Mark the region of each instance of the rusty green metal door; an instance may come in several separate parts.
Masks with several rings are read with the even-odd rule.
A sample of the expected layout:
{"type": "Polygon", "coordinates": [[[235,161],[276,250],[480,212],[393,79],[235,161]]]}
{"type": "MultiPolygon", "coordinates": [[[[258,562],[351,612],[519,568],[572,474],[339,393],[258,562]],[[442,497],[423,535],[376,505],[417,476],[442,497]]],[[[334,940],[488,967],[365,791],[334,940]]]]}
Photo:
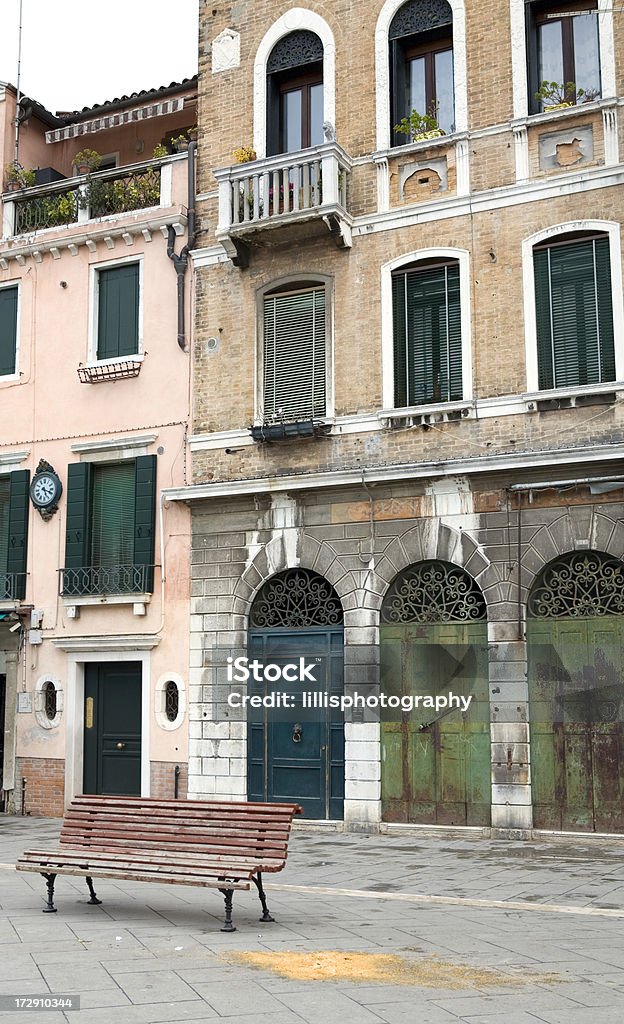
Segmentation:
{"type": "Polygon", "coordinates": [[[442,711],[421,707],[382,722],[382,812],[384,821],[460,825],[490,825],[491,788],[487,637],[487,623],[482,621],[399,625],[383,624],[380,629],[382,690],[388,694],[421,696],[452,693],[473,699],[466,713],[457,708],[442,711]]]}
{"type": "Polygon", "coordinates": [[[624,832],[624,698],[623,669],[624,615],[609,615],[583,619],[529,618],[527,625],[529,669],[531,763],[534,827],[567,831],[624,832]]]}

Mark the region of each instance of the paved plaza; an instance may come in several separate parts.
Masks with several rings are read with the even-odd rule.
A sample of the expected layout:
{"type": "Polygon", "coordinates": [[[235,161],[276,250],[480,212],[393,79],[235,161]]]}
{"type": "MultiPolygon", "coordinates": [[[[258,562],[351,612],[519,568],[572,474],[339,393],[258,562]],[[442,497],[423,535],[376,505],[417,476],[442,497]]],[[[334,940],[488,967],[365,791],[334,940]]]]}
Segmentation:
{"type": "Polygon", "coordinates": [[[265,880],[274,924],[260,924],[256,893],[235,893],[235,934],[221,933],[223,897],[210,889],[95,880],[102,906],[88,906],[85,880],[59,876],[56,888],[57,915],[41,915],[46,885],[37,874],[16,873],[10,866],[21,850],[53,844],[61,827],[58,820],[5,817],[0,818],[0,925],[1,963],[0,995],[41,996],[48,994],[81,995],[81,1011],[2,1011],[2,1019],[42,1024],[67,1020],[76,1024],[142,1024],[226,1019],[231,1024],[534,1024],[620,1024],[624,1017],[624,873],[623,845],[591,838],[533,842],[295,831],[286,870],[265,880]],[[316,953],[336,951],[336,962],[353,962],[348,953],[394,954],[407,962],[405,972],[393,983],[335,978],[322,981],[288,977],[267,968],[233,962],[237,954],[278,953],[277,963],[289,965],[289,954],[316,953]]]}

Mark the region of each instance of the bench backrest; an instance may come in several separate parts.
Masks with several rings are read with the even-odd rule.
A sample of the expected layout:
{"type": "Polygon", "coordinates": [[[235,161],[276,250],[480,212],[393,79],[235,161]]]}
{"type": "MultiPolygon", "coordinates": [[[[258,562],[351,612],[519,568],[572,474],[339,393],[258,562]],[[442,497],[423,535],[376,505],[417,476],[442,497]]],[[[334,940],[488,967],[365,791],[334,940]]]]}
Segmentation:
{"type": "Polygon", "coordinates": [[[220,858],[225,862],[236,858],[285,861],[293,815],[303,812],[297,804],[256,803],[216,801],[164,801],[133,797],[79,796],[74,799],[66,812],[59,843],[76,848],[122,853],[130,850],[179,852],[220,858]]]}

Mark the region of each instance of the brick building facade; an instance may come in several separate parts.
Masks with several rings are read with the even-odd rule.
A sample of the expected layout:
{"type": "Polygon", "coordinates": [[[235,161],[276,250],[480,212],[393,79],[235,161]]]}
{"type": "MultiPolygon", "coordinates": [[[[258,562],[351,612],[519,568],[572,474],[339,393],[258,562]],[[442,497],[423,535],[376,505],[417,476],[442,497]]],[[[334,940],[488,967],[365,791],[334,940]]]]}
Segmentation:
{"type": "Polygon", "coordinates": [[[168,491],[171,500],[191,501],[193,516],[189,793],[226,796],[303,797],[293,779],[313,753],[321,790],[310,816],[343,819],[352,828],[386,823],[622,832],[621,602],[624,495],[623,435],[624,325],[621,264],[623,20],[601,0],[594,13],[571,14],[565,4],[355,0],[293,8],[275,0],[243,0],[233,5],[200,4],[199,176],[191,487],[168,491]],[[271,625],[280,636],[324,634],[344,646],[344,686],[418,688],[455,682],[475,697],[470,712],[378,723],[347,721],[332,733],[335,750],[304,751],[299,734],[213,720],[212,648],[264,642],[271,625]],[[317,610],[299,620],[278,604],[275,586],[323,589],[325,607],[340,604],[339,622],[317,610]],[[535,95],[542,80],[576,84],[561,105],[535,95]],[[412,111],[438,117],[439,130],[413,117],[410,136],[395,129],[412,111]],[[471,662],[451,653],[472,649],[471,662]]]}

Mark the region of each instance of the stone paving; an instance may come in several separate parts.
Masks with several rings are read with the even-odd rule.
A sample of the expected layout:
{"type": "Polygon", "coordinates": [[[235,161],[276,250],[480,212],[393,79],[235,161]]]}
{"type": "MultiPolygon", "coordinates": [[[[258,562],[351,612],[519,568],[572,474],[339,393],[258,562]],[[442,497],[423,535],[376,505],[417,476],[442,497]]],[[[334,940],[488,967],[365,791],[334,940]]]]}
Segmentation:
{"type": "Polygon", "coordinates": [[[621,844],[571,838],[567,843],[425,838],[418,835],[369,835],[296,831],[287,868],[266,887],[276,924],[259,924],[255,893],[234,894],[236,934],[221,934],[222,897],[212,890],[101,880],[94,882],[103,905],[90,907],[84,879],[57,878],[56,915],[41,915],[46,885],[38,875],[13,872],[10,867],[20,850],[53,843],[59,832],[59,821],[3,816],[0,831],[0,995],[80,994],[81,1012],[2,1012],[0,1018],[37,1024],[67,1020],[82,1024],[109,1024],[114,1016],[123,1024],[226,1021],[230,1024],[531,1024],[620,1024],[624,1018],[624,871],[621,844]],[[267,971],[228,962],[229,951],[317,951],[321,950],[394,953],[418,962],[462,965],[478,972],[459,988],[339,981],[293,981],[267,971]],[[478,970],[486,967],[499,973],[500,984],[480,986],[478,970]]]}

